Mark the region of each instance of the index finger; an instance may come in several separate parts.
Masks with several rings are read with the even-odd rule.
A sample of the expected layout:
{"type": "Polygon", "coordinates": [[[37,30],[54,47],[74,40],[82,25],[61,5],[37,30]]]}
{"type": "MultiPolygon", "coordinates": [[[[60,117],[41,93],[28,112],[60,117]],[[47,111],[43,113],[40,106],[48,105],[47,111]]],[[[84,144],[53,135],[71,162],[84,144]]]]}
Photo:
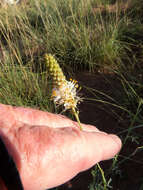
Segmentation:
{"type": "MultiPolygon", "coordinates": [[[[8,105],[0,104],[0,123],[2,120],[6,120],[4,121],[6,125],[13,125],[13,123],[17,122],[24,123],[29,125],[33,125],[46,126],[54,128],[73,127],[77,128],[79,127],[77,123],[62,115],[56,114],[51,113],[43,111],[37,109],[20,107],[15,107],[8,105]]],[[[82,124],[83,130],[90,131],[99,131],[96,127],[89,125],[82,124]]]]}
{"type": "MultiPolygon", "coordinates": [[[[14,108],[16,116],[18,120],[19,121],[32,125],[43,125],[54,128],[72,127],[74,127],[79,128],[78,123],[73,121],[65,116],[59,114],[55,114],[39,110],[30,108],[29,108],[18,107],[14,108]]],[[[99,131],[98,129],[91,125],[82,124],[83,130],[85,130],[91,132],[99,131]]]]}

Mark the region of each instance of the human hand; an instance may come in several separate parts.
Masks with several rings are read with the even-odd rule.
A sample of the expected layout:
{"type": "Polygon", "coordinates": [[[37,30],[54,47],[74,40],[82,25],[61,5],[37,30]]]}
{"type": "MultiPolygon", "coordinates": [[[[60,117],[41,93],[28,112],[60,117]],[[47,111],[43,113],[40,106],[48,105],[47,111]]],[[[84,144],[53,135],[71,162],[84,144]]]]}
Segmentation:
{"type": "Polygon", "coordinates": [[[78,124],[75,122],[61,115],[58,115],[29,108],[15,107],[0,104],[0,135],[6,145],[8,151],[12,156],[16,164],[21,177],[22,182],[25,190],[42,190],[54,187],[64,183],[72,178],[80,172],[86,170],[94,165],[99,161],[109,159],[113,157],[117,154],[121,147],[121,141],[117,136],[113,135],[107,134],[98,130],[96,127],[88,125],[82,124],[83,130],[79,130],[78,124]]]}

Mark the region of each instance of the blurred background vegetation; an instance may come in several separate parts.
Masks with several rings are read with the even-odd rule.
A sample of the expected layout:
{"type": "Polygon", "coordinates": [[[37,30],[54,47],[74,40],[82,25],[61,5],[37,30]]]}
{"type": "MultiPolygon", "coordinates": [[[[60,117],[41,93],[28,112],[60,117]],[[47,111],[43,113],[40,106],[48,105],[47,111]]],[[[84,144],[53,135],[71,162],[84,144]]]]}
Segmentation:
{"type": "MultiPolygon", "coordinates": [[[[82,83],[83,95],[88,94],[85,100],[110,114],[114,115],[117,121],[122,127],[117,128],[117,134],[122,138],[123,144],[123,152],[127,152],[125,155],[121,153],[119,156],[113,159],[111,164],[107,171],[105,166],[105,175],[107,179],[106,189],[118,189],[113,180],[115,176],[119,177],[119,181],[124,179],[124,172],[119,165],[126,164],[131,159],[133,164],[139,161],[138,167],[143,168],[143,161],[140,156],[134,158],[132,153],[142,146],[143,108],[143,11],[143,0],[121,0],[119,1],[113,0],[24,0],[16,5],[9,5],[1,3],[0,8],[0,102],[18,106],[27,106],[58,113],[50,99],[50,94],[51,84],[43,58],[44,53],[50,53],[54,55],[60,64],[67,77],[71,76],[76,78],[81,73],[88,73],[92,76],[92,80],[97,80],[96,76],[102,76],[102,81],[108,89],[102,86],[98,88],[82,83]],[[128,150],[129,145],[133,147],[129,152],[128,150]]],[[[98,190],[104,189],[102,180],[97,167],[92,170],[91,182],[88,188],[91,190],[95,189],[98,190]]],[[[143,188],[143,180],[140,175],[136,183],[138,184],[137,189],[140,190],[143,188]]],[[[125,190],[127,186],[118,188],[125,190]]],[[[134,153],[138,155],[138,151],[134,153]]]]}

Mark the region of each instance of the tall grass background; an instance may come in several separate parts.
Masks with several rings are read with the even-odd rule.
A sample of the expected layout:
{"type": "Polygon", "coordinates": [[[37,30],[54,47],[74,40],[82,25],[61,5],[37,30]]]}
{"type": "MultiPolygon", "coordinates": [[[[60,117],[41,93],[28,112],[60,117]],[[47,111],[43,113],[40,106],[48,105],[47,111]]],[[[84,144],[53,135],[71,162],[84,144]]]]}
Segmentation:
{"type": "MultiPolygon", "coordinates": [[[[92,94],[92,98],[87,99],[94,103],[99,103],[100,106],[114,114],[118,121],[129,126],[118,131],[123,143],[124,148],[128,142],[136,142],[136,147],[141,146],[142,136],[135,129],[141,129],[143,125],[143,45],[143,15],[142,11],[143,5],[143,1],[132,0],[127,3],[120,1],[119,4],[115,1],[93,0],[31,0],[28,1],[21,1],[21,3],[13,6],[7,5],[1,5],[0,10],[0,102],[13,105],[35,107],[44,110],[55,112],[55,108],[50,99],[50,95],[51,83],[44,63],[43,56],[46,53],[50,53],[55,56],[67,76],[72,75],[76,72],[84,71],[103,75],[106,74],[114,76],[119,84],[114,89],[110,88],[113,93],[109,94],[101,90],[91,89],[87,86],[84,87],[92,94]],[[116,112],[117,109],[121,111],[116,112]]],[[[123,173],[118,169],[121,162],[126,162],[133,157],[131,154],[118,161],[118,157],[114,158],[112,166],[107,173],[107,184],[106,189],[112,189],[112,177],[114,173],[123,173]]],[[[96,167],[92,172],[93,179],[89,187],[90,190],[95,189],[99,190],[104,189],[102,180],[96,167]]],[[[112,85],[110,80],[107,85],[112,85]]]]}

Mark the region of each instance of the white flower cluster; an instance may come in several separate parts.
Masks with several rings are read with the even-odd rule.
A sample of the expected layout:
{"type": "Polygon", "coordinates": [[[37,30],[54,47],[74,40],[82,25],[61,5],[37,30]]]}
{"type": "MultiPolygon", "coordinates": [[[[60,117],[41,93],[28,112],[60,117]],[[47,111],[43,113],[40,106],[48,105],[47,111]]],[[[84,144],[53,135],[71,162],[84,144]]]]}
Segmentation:
{"type": "Polygon", "coordinates": [[[59,86],[55,86],[52,91],[52,99],[54,100],[55,104],[60,105],[64,104],[65,110],[70,109],[76,108],[78,103],[81,101],[81,98],[77,96],[77,90],[78,86],[77,81],[70,79],[70,81],[66,81],[64,82],[59,86]]]}

